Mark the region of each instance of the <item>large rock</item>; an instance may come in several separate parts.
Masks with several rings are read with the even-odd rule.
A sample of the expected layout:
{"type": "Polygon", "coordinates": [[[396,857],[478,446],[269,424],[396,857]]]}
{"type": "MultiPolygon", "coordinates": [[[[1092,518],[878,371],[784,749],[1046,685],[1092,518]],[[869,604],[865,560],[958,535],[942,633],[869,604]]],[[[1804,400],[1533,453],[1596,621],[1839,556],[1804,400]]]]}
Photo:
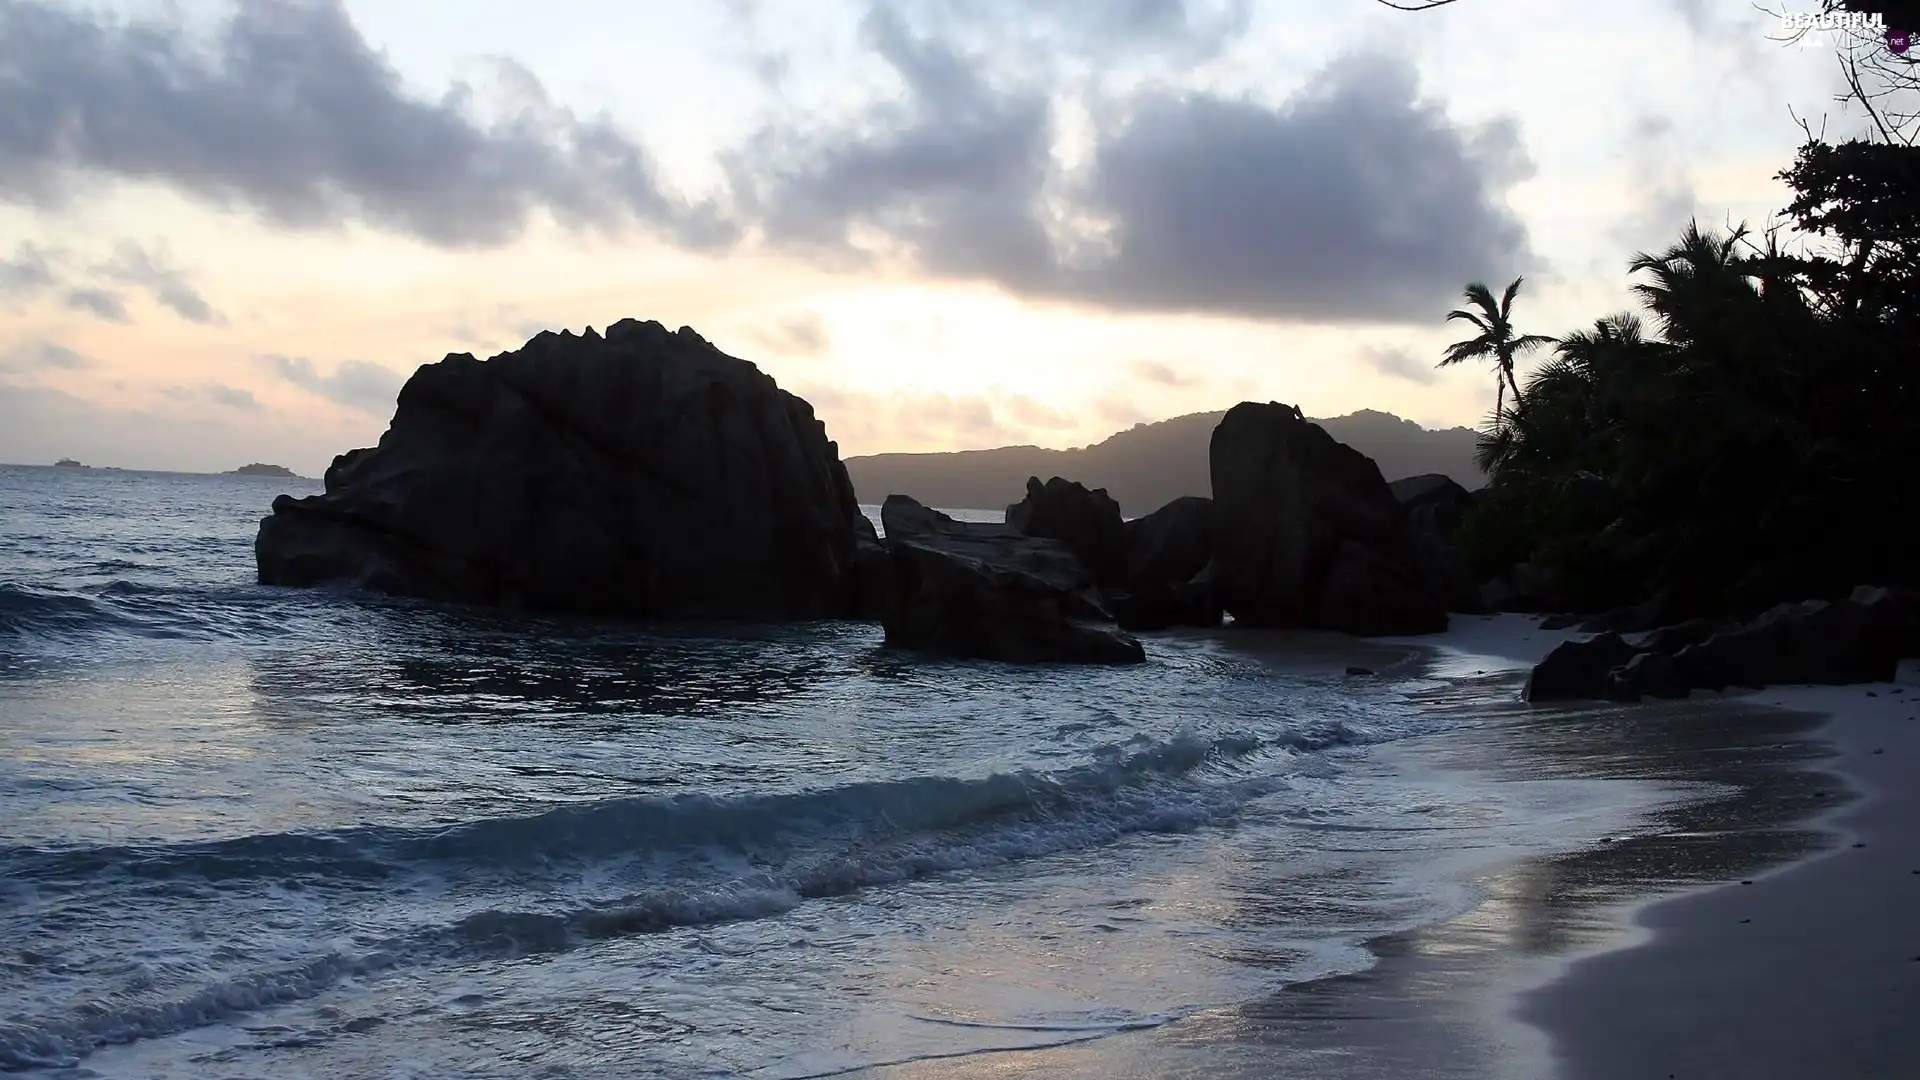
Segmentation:
{"type": "Polygon", "coordinates": [[[1451,612],[1481,613],[1487,610],[1480,589],[1464,556],[1458,551],[1453,537],[1474,500],[1472,494],[1445,474],[1426,474],[1394,481],[1388,486],[1407,514],[1412,568],[1424,588],[1451,612]]]}
{"type": "Polygon", "coordinates": [[[1025,535],[1054,539],[1063,543],[1087,568],[1097,585],[1107,589],[1119,586],[1127,578],[1127,536],[1120,505],[1103,489],[1088,490],[1084,485],[1055,476],[1042,485],[1038,477],[1029,477],[1023,501],[1006,507],[1005,522],[1025,535]]]}
{"type": "Polygon", "coordinates": [[[1535,702],[1588,698],[1599,699],[1609,696],[1610,673],[1630,662],[1638,651],[1617,634],[1606,633],[1584,641],[1566,641],[1555,647],[1530,673],[1523,690],[1524,701],[1535,702]]]}
{"type": "Polygon", "coordinates": [[[1216,590],[1220,601],[1237,623],[1257,626],[1302,627],[1366,626],[1376,634],[1415,634],[1443,631],[1447,624],[1444,606],[1416,584],[1397,604],[1385,604],[1380,592],[1390,582],[1415,582],[1406,513],[1370,459],[1335,440],[1292,407],[1276,403],[1242,403],[1229,410],[1215,430],[1209,454],[1215,509],[1216,590]],[[1343,602],[1359,605],[1349,614],[1337,611],[1343,602]]]}
{"type": "Polygon", "coordinates": [[[256,559],[263,584],[303,585],[340,581],[398,594],[543,610],[659,617],[839,617],[854,611],[861,516],[835,446],[808,405],[747,361],[724,354],[687,327],[673,334],[656,322],[622,321],[600,334],[540,333],[521,349],[482,361],[461,353],[418,369],[399,393],[395,415],[377,447],[343,454],[326,473],[324,495],[276,499],[256,538],[256,559]]]}
{"type": "Polygon", "coordinates": [[[1215,509],[1211,499],[1199,496],[1186,496],[1174,500],[1149,514],[1124,523],[1127,554],[1127,582],[1134,588],[1190,582],[1206,568],[1213,558],[1215,529],[1215,509]]]}
{"type": "Polygon", "coordinates": [[[1729,624],[1699,619],[1656,630],[1634,647],[1612,632],[1558,646],[1532,671],[1524,694],[1529,702],[1580,697],[1637,700],[1642,696],[1683,697],[1692,689],[1756,688],[1782,684],[1839,684],[1891,680],[1901,660],[1920,656],[1920,593],[1904,589],[1862,585],[1846,598],[1779,605],[1744,623],[1729,624]]]}
{"type": "Polygon", "coordinates": [[[1131,630],[1158,630],[1177,626],[1216,627],[1223,621],[1210,570],[1213,556],[1214,512],[1211,499],[1190,495],[1176,499],[1152,513],[1126,523],[1127,568],[1125,589],[1109,592],[1109,600],[1122,627],[1131,630]]]}
{"type": "Polygon", "coordinates": [[[895,595],[884,624],[888,645],[963,657],[1024,663],[1041,662],[1123,664],[1144,661],[1141,643],[1115,625],[1087,570],[1064,544],[1052,539],[1027,536],[1011,526],[960,522],[900,495],[891,495],[882,507],[882,523],[893,566],[895,595]]]}

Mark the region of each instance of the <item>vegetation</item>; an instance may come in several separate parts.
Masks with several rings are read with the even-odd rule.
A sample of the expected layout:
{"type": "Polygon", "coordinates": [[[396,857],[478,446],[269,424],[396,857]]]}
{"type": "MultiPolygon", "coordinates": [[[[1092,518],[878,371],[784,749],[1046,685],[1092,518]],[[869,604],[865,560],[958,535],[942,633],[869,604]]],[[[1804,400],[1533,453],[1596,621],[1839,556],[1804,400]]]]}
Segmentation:
{"type": "MultiPolygon", "coordinates": [[[[1751,612],[1782,600],[1831,595],[1864,581],[1915,583],[1920,472],[1920,298],[1920,148],[1889,141],[1828,144],[1810,140],[1782,176],[1796,196],[1785,210],[1804,250],[1783,251],[1778,229],[1757,240],[1743,227],[1723,234],[1691,224],[1667,250],[1637,256],[1630,265],[1640,311],[1613,314],[1564,337],[1492,416],[1479,438],[1479,460],[1492,477],[1487,493],[1462,526],[1461,543],[1479,572],[1490,576],[1526,559],[1542,564],[1560,580],[1569,606],[1593,611],[1668,593],[1677,615],[1751,612]]],[[[1511,339],[1511,288],[1499,314],[1511,339]]]]}

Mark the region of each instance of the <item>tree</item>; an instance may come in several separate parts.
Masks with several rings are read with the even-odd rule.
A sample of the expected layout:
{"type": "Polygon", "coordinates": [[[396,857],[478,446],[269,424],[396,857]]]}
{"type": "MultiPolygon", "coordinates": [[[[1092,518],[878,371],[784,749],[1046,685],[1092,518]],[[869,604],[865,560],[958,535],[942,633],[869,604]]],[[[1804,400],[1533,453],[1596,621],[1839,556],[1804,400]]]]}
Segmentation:
{"type": "Polygon", "coordinates": [[[1466,288],[1463,295],[1471,307],[1451,310],[1446,319],[1466,321],[1479,330],[1477,336],[1450,345],[1438,366],[1445,367],[1468,361],[1489,360],[1495,365],[1497,386],[1496,423],[1505,410],[1506,394],[1510,389],[1517,403],[1520,393],[1514,374],[1514,362],[1519,355],[1536,347],[1554,344],[1555,339],[1541,335],[1515,336],[1511,315],[1513,302],[1524,280],[1516,277],[1497,302],[1486,284],[1475,281],[1466,288]]]}

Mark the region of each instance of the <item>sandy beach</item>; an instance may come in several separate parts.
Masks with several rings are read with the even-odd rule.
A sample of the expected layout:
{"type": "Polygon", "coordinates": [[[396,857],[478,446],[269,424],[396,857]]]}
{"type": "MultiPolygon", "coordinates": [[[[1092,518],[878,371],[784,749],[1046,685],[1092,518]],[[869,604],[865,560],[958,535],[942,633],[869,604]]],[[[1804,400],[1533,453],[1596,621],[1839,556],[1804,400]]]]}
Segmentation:
{"type": "MultiPolygon", "coordinates": [[[[1484,736],[1445,767],[1509,773],[1513,784],[1563,783],[1577,776],[1691,794],[1650,808],[1639,827],[1551,857],[1525,857],[1471,872],[1479,901],[1455,919],[1368,942],[1378,961],[1368,972],[1288,986],[1259,1002],[1211,1010],[1156,1029],[1039,1051],[905,1064],[865,1074],[877,1077],[1430,1077],[1595,1080],[1623,1078],[1920,1077],[1920,846],[1914,828],[1920,741],[1920,681],[1849,687],[1796,687],[1628,706],[1528,707],[1515,701],[1523,672],[1570,632],[1541,631],[1534,617],[1458,617],[1446,636],[1359,642],[1348,660],[1412,681],[1426,706],[1472,710],[1484,736]]],[[[1324,642],[1297,663],[1336,663],[1338,651],[1324,642]]]]}

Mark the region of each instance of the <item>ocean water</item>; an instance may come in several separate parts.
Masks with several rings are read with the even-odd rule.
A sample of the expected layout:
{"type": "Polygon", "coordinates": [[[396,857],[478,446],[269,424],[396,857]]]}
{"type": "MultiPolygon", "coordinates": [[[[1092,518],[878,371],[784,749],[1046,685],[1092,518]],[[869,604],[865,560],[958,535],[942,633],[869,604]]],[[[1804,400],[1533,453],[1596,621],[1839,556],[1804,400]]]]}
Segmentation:
{"type": "Polygon", "coordinates": [[[878,627],[840,624],[662,627],[508,615],[331,590],[283,590],[254,583],[251,538],[274,495],[317,491],[317,482],[0,466],[0,1069],[37,1075],[140,1077],[807,1077],[870,1066],[1098,1039],[1372,964],[1368,939],[1455,916],[1475,903],[1475,874],[1524,854],[1563,850],[1628,827],[1678,791],[1571,779],[1510,783],[1438,764],[1512,697],[1512,685],[1411,660],[1356,680],[1325,646],[1229,632],[1150,634],[1145,666],[1036,669],[905,656],[883,649],[878,627]]]}

